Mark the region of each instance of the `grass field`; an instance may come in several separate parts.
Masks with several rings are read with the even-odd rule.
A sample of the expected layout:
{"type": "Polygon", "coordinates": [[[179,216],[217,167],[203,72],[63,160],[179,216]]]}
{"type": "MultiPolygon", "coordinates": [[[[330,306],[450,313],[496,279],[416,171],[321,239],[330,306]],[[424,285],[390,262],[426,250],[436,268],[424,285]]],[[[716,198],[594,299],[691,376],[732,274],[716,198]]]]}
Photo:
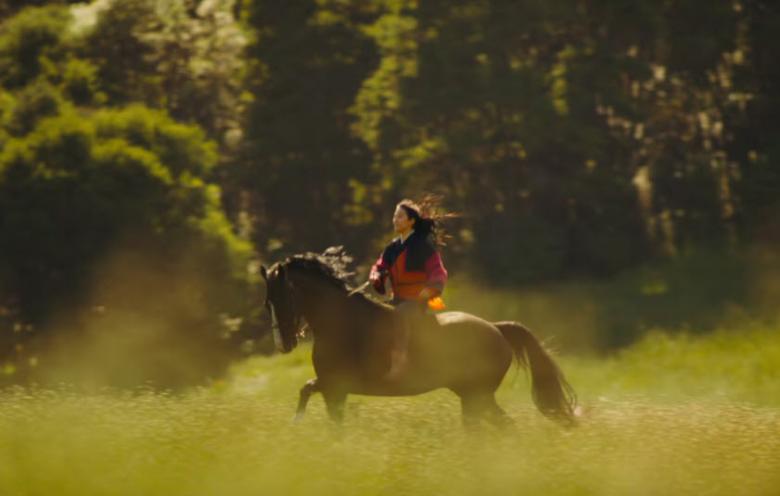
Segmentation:
{"type": "Polygon", "coordinates": [[[316,395],[302,424],[291,424],[298,388],[311,374],[306,345],[288,355],[254,359],[236,366],[228,379],[212,386],[174,395],[149,390],[82,392],[64,387],[56,390],[6,389],[0,393],[0,495],[117,495],[437,494],[526,494],[560,495],[613,494],[780,495],[780,336],[778,329],[755,327],[743,330],[726,330],[698,337],[654,335],[610,358],[558,357],[585,410],[579,427],[565,430],[541,416],[532,406],[525,373],[511,371],[497,396],[517,425],[509,431],[465,432],[461,426],[457,398],[442,390],[418,397],[397,399],[349,397],[344,428],[336,428],[327,420],[322,399],[316,395]]]}

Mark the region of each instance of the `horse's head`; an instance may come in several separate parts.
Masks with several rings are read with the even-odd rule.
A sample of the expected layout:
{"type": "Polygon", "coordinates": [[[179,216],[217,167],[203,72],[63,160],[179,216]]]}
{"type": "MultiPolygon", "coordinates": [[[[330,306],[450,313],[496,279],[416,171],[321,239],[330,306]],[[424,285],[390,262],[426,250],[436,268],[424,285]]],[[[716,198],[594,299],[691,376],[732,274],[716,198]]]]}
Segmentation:
{"type": "Polygon", "coordinates": [[[274,332],[278,330],[282,351],[286,353],[292,350],[297,344],[298,340],[297,336],[301,326],[301,317],[295,306],[295,298],[293,285],[289,278],[288,271],[284,264],[276,264],[269,269],[261,266],[261,273],[266,282],[266,306],[273,320],[274,332]]]}
{"type": "MultiPolygon", "coordinates": [[[[334,308],[341,308],[344,299],[353,306],[360,298],[351,291],[347,281],[352,274],[345,269],[351,260],[341,247],[333,247],[320,254],[310,252],[289,257],[285,261],[274,264],[269,270],[262,266],[260,271],[266,283],[266,306],[274,321],[275,337],[280,341],[282,351],[289,352],[297,345],[305,315],[316,320],[319,326],[318,331],[323,335],[353,329],[355,313],[332,312],[334,308]]],[[[367,302],[379,308],[383,307],[364,298],[357,304],[359,308],[367,302]]]]}

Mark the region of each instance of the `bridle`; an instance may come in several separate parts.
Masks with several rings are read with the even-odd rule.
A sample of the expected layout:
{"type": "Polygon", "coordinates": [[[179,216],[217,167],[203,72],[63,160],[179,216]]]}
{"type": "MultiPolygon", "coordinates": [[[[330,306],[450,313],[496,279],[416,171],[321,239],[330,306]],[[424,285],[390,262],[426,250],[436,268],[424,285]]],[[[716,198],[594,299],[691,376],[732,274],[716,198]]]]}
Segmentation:
{"type": "MultiPolygon", "coordinates": [[[[281,330],[274,306],[269,296],[270,291],[266,290],[266,294],[265,305],[268,310],[271,317],[271,325],[274,342],[277,348],[284,348],[284,342],[281,334],[281,330]]],[[[301,317],[297,310],[296,306],[295,289],[291,282],[286,276],[284,282],[285,289],[288,294],[287,302],[289,309],[293,316],[292,320],[292,324],[295,330],[295,334],[299,333],[301,317]]]]}
{"type": "Polygon", "coordinates": [[[273,339],[275,344],[277,348],[281,348],[281,337],[279,324],[274,309],[273,305],[270,301],[270,299],[266,296],[265,306],[267,309],[271,318],[271,327],[273,339]]]}

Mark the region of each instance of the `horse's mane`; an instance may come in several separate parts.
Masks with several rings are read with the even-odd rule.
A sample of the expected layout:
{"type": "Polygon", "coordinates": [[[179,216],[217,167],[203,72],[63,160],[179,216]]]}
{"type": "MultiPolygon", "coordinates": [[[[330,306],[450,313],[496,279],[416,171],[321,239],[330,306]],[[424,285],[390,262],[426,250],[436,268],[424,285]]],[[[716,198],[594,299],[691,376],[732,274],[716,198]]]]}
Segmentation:
{"type": "Polygon", "coordinates": [[[386,310],[392,309],[393,307],[377,299],[361,290],[355,291],[349,281],[354,276],[354,272],[349,271],[348,267],[353,258],[347,254],[342,246],[335,246],[327,249],[321,254],[310,252],[290,256],[280,264],[289,269],[299,269],[320,278],[347,293],[349,298],[372,306],[377,309],[386,310]]]}

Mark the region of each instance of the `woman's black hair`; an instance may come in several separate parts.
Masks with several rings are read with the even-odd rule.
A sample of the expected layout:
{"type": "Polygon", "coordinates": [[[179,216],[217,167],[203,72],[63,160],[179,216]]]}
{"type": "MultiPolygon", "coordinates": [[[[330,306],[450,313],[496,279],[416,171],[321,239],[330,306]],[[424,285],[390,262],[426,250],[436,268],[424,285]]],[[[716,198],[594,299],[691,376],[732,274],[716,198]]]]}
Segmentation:
{"type": "Polygon", "coordinates": [[[426,239],[430,237],[435,245],[442,246],[446,245],[445,241],[448,237],[441,226],[441,221],[448,218],[456,217],[456,214],[445,212],[440,210],[441,197],[432,195],[427,195],[418,203],[409,199],[405,199],[398,203],[398,207],[403,208],[409,218],[415,221],[413,228],[416,233],[426,239]]]}

